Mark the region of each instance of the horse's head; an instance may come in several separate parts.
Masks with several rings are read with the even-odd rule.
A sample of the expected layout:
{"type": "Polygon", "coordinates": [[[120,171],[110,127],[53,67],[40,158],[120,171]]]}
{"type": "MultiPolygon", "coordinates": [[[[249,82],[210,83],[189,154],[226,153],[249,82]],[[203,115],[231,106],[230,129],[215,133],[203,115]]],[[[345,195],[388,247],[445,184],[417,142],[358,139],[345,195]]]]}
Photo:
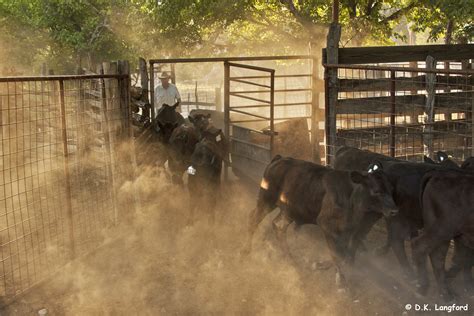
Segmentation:
{"type": "Polygon", "coordinates": [[[159,135],[161,140],[165,142],[168,142],[174,129],[184,123],[184,119],[180,113],[176,112],[176,109],[179,103],[177,103],[172,106],[165,104],[158,110],[156,117],[154,126],[155,132],[159,135]]]}

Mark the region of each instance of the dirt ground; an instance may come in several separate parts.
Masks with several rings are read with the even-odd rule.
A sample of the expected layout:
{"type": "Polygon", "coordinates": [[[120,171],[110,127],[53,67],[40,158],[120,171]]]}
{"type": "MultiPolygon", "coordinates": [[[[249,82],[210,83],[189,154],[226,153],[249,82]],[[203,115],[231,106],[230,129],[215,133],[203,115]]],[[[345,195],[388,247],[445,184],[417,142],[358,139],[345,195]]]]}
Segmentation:
{"type": "MultiPolygon", "coordinates": [[[[351,291],[341,294],[336,291],[334,269],[316,270],[316,262],[330,258],[319,227],[306,224],[296,231],[292,225],[287,234],[294,262],[283,258],[272,233],[271,220],[277,213],[269,214],[262,223],[253,241],[253,251],[248,258],[240,258],[239,251],[245,241],[248,212],[254,207],[258,186],[233,181],[223,189],[221,200],[218,207],[217,224],[212,228],[205,218],[187,227],[187,194],[180,188],[171,186],[162,171],[146,170],[134,184],[140,191],[142,208],[130,221],[116,228],[97,251],[68,265],[48,281],[38,286],[1,311],[0,315],[37,315],[38,310],[46,308],[49,315],[413,315],[421,312],[405,311],[405,304],[441,303],[432,292],[426,299],[414,295],[414,286],[402,278],[394,256],[390,253],[378,258],[370,251],[384,242],[385,236],[377,231],[372,232],[367,243],[370,252],[360,254],[349,278],[351,291]]],[[[464,293],[461,286],[455,286],[460,296],[458,304],[468,303],[474,308],[473,297],[464,293]]],[[[123,194],[130,193],[131,183],[121,188],[123,194]]]]}

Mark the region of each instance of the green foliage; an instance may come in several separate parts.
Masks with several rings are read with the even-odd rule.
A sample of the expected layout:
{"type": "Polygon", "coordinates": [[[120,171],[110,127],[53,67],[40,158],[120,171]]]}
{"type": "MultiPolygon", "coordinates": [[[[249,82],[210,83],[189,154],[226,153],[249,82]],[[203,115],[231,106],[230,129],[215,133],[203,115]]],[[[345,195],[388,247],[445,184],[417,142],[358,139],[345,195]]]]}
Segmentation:
{"type": "Polygon", "coordinates": [[[429,40],[434,41],[447,36],[448,23],[451,21],[452,25],[452,38],[454,42],[465,43],[472,41],[474,38],[474,0],[452,0],[448,1],[440,0],[421,0],[419,6],[408,14],[408,19],[414,23],[413,29],[418,32],[429,30],[429,40]]]}
{"type": "MultiPolygon", "coordinates": [[[[331,23],[332,0],[79,0],[0,0],[0,39],[2,44],[0,57],[18,63],[37,65],[44,61],[69,73],[78,65],[93,67],[97,62],[121,58],[135,60],[138,55],[148,58],[175,56],[204,56],[230,54],[286,54],[307,52],[308,42],[312,41],[321,47],[325,46],[327,26],[331,23]]],[[[400,24],[409,22],[415,31],[430,31],[430,41],[447,35],[447,26],[449,21],[453,40],[459,42],[471,41],[473,37],[474,0],[340,0],[340,20],[342,27],[341,45],[391,45],[395,39],[407,39],[400,24]]]]}

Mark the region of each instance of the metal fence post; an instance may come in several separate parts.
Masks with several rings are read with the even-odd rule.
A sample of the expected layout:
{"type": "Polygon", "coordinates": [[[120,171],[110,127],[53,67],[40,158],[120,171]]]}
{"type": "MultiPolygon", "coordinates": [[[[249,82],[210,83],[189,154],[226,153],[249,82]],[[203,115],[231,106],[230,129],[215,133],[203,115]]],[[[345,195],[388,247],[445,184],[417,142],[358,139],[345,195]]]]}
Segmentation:
{"type": "MultiPolygon", "coordinates": [[[[226,60],[224,63],[224,125],[225,135],[229,141],[230,147],[231,152],[232,145],[232,141],[230,137],[230,80],[230,65],[226,60]]],[[[229,163],[226,161],[224,161],[224,178],[227,182],[228,178],[228,171],[229,163]]],[[[229,156],[230,158],[230,152],[229,156]]]]}
{"type": "Polygon", "coordinates": [[[270,133],[270,159],[272,159],[274,154],[274,136],[275,132],[274,127],[274,98],[275,76],[275,72],[274,69],[271,73],[270,82],[270,133]]]}
{"type": "Polygon", "coordinates": [[[395,78],[396,72],[393,70],[390,71],[391,76],[390,85],[390,101],[391,105],[390,126],[390,155],[391,157],[395,157],[395,148],[396,146],[395,141],[395,137],[396,129],[395,131],[396,117],[396,99],[395,78]]]}
{"type": "Polygon", "coordinates": [[[150,62],[150,70],[149,68],[150,74],[149,88],[150,94],[151,114],[151,121],[153,124],[155,117],[155,111],[154,84],[154,64],[151,60],[150,62]]]}
{"type": "Polygon", "coordinates": [[[68,155],[67,140],[67,133],[65,100],[64,87],[64,81],[59,79],[60,105],[61,127],[62,133],[63,149],[64,163],[63,165],[66,183],[66,206],[67,216],[69,227],[69,238],[71,253],[71,259],[74,259],[76,255],[75,249],[74,230],[74,224],[73,220],[71,187],[70,180],[68,155]]]}

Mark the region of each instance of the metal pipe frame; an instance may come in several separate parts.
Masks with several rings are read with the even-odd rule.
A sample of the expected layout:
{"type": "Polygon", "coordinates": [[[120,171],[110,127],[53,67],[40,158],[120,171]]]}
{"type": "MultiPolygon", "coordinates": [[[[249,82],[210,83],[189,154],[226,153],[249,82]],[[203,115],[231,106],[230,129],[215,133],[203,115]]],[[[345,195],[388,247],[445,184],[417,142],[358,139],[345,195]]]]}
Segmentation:
{"type": "Polygon", "coordinates": [[[10,77],[0,77],[0,82],[22,82],[45,81],[61,81],[72,80],[95,79],[103,79],[101,78],[120,79],[127,78],[130,76],[126,74],[114,74],[102,75],[66,75],[36,76],[32,76],[10,77]]]}
{"type": "Polygon", "coordinates": [[[158,63],[162,64],[171,63],[184,63],[207,62],[224,62],[247,61],[254,61],[277,60],[289,60],[306,59],[310,59],[313,57],[310,55],[279,55],[275,56],[253,56],[241,57],[216,57],[194,58],[174,58],[168,59],[164,58],[160,59],[149,59],[150,64],[154,64],[158,63]]]}

